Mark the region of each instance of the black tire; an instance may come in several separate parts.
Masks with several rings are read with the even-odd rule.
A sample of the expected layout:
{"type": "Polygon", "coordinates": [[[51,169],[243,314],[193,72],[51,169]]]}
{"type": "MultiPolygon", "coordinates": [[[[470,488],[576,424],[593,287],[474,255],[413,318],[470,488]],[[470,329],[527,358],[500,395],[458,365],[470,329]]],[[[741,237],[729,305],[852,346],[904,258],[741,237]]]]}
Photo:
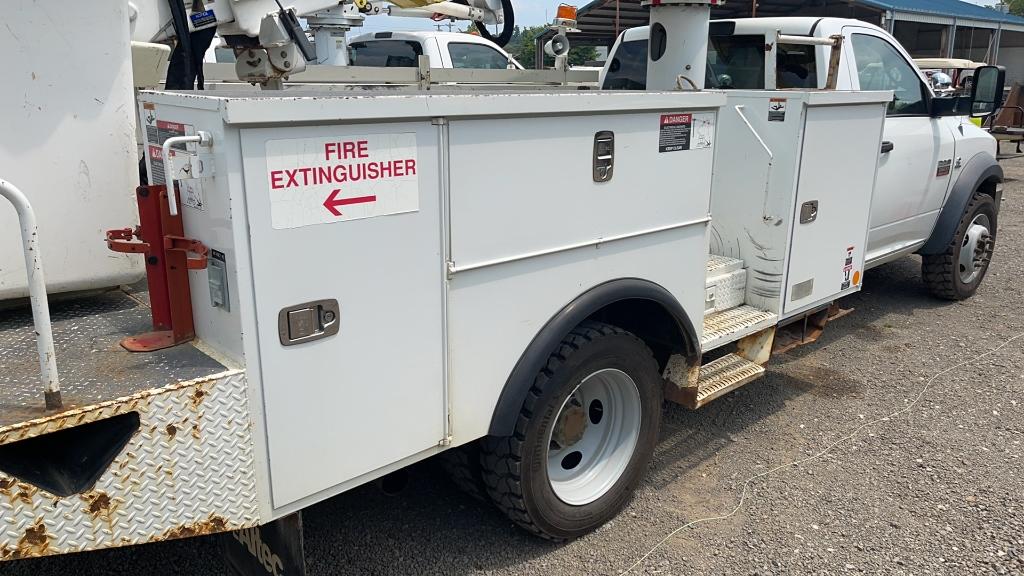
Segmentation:
{"type": "Polygon", "coordinates": [[[635,335],[608,324],[587,321],[565,337],[535,379],[522,408],[512,436],[484,438],[480,444],[483,479],[490,498],[515,523],[536,535],[555,541],[563,541],[581,536],[599,527],[615,516],[626,504],[645,472],[657,442],[662,406],[663,383],[651,350],[635,335]],[[603,495],[584,505],[569,505],[557,497],[548,479],[547,460],[548,437],[563,404],[586,376],[607,368],[619,369],[633,379],[640,397],[640,429],[634,451],[621,475],[603,495]]]}
{"type": "Polygon", "coordinates": [[[489,502],[482,476],[480,462],[480,451],[477,441],[445,451],[439,457],[439,462],[441,466],[455,485],[462,491],[473,498],[482,502],[489,502]]]}
{"type": "Polygon", "coordinates": [[[956,301],[966,299],[973,296],[986,275],[994,248],[997,231],[997,210],[993,197],[977,191],[970,201],[951,241],[942,254],[922,255],[922,272],[925,283],[932,294],[939,298],[956,301]],[[991,226],[990,237],[982,268],[973,280],[968,283],[963,282],[960,274],[959,251],[965,240],[969,226],[977,216],[982,214],[988,217],[991,226]]]}

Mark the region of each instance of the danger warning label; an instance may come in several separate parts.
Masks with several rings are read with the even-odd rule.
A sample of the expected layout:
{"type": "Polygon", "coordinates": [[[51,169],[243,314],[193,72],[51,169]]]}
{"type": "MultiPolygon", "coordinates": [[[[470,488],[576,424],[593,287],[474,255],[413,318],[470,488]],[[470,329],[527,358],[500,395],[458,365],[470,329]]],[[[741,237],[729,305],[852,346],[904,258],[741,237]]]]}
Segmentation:
{"type": "Polygon", "coordinates": [[[267,175],[273,229],[283,229],[417,211],[419,207],[418,171],[415,133],[397,133],[321,138],[271,140],[266,143],[267,175]]]}
{"type": "MultiPolygon", "coordinates": [[[[161,153],[161,146],[167,138],[178,136],[195,135],[195,128],[191,125],[157,119],[155,115],[155,106],[151,103],[144,103],[143,118],[145,125],[145,139],[150,162],[149,182],[153,184],[164,184],[166,177],[165,163],[161,153]]],[[[186,143],[172,145],[171,155],[176,150],[186,150],[186,143]]]]}
{"type": "Polygon", "coordinates": [[[659,147],[660,153],[711,148],[714,131],[714,113],[680,113],[678,114],[666,114],[660,116],[659,147]]]}

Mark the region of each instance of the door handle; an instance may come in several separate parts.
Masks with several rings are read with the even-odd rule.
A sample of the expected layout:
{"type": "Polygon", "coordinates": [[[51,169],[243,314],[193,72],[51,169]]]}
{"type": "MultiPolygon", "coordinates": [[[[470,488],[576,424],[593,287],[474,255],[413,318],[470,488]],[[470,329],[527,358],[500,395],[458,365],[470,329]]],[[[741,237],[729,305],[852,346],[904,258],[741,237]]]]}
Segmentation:
{"type": "Polygon", "coordinates": [[[819,205],[817,200],[813,200],[802,203],[800,210],[799,221],[802,224],[810,223],[815,221],[818,215],[818,209],[819,205]]]}
{"type": "Polygon", "coordinates": [[[887,154],[894,150],[894,144],[890,141],[883,141],[881,147],[881,154],[887,154]]]}

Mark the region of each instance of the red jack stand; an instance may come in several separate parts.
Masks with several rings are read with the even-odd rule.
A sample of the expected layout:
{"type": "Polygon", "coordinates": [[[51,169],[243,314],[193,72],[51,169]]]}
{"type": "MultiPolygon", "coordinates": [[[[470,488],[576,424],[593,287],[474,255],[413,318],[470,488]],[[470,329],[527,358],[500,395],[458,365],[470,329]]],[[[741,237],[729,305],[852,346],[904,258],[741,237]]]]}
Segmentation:
{"type": "Polygon", "coordinates": [[[188,270],[206,269],[208,248],[199,241],[183,237],[183,226],[181,216],[170,216],[165,185],[141,186],[136,189],[140,220],[140,225],[134,229],[128,228],[106,231],[107,247],[115,252],[144,254],[146,259],[147,280],[154,331],[126,338],[120,344],[130,352],[148,352],[163,349],[192,340],[195,337],[188,270]],[[133,237],[142,242],[132,242],[133,237]]]}

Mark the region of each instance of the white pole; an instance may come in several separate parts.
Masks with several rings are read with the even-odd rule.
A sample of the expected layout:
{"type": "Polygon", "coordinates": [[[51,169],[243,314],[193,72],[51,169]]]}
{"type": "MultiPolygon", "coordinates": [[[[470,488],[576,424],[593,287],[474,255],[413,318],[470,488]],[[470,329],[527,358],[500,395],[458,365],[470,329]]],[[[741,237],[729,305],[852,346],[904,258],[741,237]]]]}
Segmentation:
{"type": "Polygon", "coordinates": [[[311,26],[314,31],[317,65],[345,66],[349,65],[346,31],[343,27],[331,26],[311,26]]]}
{"type": "Polygon", "coordinates": [[[650,34],[647,75],[647,90],[675,90],[679,89],[700,90],[704,89],[710,14],[710,4],[670,3],[663,1],[658,4],[650,3],[650,34]]]}
{"type": "Polygon", "coordinates": [[[21,231],[31,305],[42,381],[44,385],[44,394],[46,409],[51,410],[62,408],[62,404],[48,304],[45,282],[39,247],[37,223],[34,212],[26,196],[14,185],[0,178],[0,194],[9,200],[14,206],[18,214],[21,231]]]}

